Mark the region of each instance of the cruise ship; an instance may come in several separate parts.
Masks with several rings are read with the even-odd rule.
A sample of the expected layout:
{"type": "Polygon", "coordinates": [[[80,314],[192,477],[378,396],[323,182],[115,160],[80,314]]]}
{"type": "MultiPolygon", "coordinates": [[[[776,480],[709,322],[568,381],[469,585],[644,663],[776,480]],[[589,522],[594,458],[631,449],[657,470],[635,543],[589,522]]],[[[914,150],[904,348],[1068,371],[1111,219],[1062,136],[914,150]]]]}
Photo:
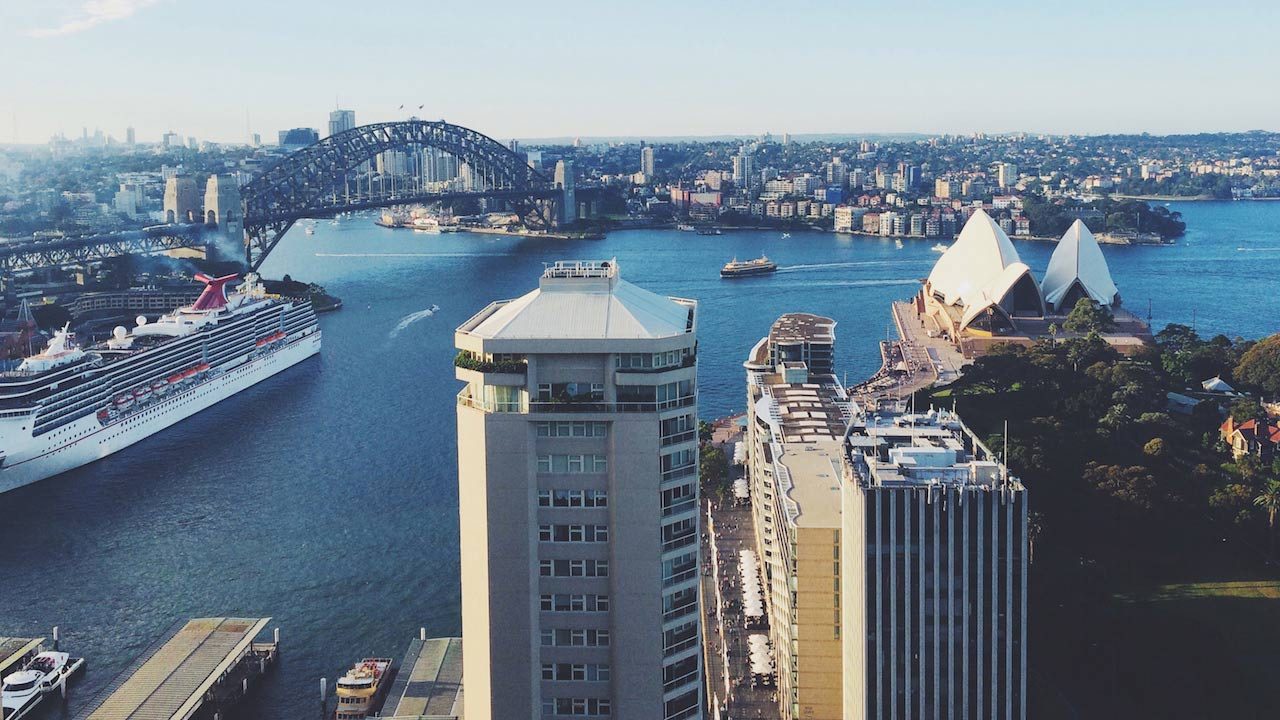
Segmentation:
{"type": "Polygon", "coordinates": [[[233,293],[226,290],[236,275],[213,278],[200,274],[194,276],[206,286],[194,304],[177,309],[150,323],[141,315],[132,330],[117,326],[108,341],[80,348],[66,327],[56,332],[45,350],[24,360],[13,370],[0,372],[0,493],[73,469],[123,449],[319,352],[322,337],[310,302],[285,299],[266,292],[256,274],[249,273],[233,293]]]}

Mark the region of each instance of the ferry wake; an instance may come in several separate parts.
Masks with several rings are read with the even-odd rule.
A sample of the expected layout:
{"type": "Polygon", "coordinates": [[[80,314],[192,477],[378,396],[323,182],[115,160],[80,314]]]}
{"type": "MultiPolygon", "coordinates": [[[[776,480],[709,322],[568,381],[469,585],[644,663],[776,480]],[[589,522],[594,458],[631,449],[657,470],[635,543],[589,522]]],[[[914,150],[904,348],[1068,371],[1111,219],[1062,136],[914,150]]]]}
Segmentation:
{"type": "Polygon", "coordinates": [[[194,304],[177,309],[150,323],[140,316],[132,330],[117,326],[108,341],[81,348],[66,327],[56,332],[45,350],[22,361],[14,370],[0,372],[0,493],[73,469],[121,450],[313,355],[320,351],[321,335],[310,301],[289,300],[266,292],[256,274],[250,273],[233,293],[225,288],[237,275],[214,278],[196,274],[206,286],[194,304]]]}

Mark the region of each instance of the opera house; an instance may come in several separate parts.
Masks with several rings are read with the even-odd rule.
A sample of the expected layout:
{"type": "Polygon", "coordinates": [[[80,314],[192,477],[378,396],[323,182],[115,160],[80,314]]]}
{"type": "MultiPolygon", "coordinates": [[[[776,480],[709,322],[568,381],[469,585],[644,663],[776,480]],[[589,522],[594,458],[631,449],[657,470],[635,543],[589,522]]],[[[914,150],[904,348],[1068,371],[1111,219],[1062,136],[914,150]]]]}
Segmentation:
{"type": "Polygon", "coordinates": [[[1079,300],[1086,297],[1111,310],[1116,322],[1115,331],[1104,334],[1104,338],[1121,352],[1132,353],[1151,341],[1150,328],[1134,315],[1121,308],[1121,299],[1099,244],[1084,223],[1078,219],[1058,242],[1042,280],[1038,282],[1003,230],[983,210],[977,210],[966,223],[954,244],[939,258],[914,301],[916,311],[930,335],[948,338],[967,357],[978,357],[1000,342],[1028,344],[1056,333],[1059,338],[1072,335],[1060,329],[1066,317],[1079,300]]]}

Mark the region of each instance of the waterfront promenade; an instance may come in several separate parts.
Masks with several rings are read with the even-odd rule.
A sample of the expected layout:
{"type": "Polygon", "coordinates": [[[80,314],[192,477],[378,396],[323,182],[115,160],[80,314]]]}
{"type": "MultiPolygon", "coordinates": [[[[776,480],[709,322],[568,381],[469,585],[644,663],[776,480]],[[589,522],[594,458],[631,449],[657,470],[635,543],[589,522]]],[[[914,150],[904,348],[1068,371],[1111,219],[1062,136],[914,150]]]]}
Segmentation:
{"type": "Polygon", "coordinates": [[[867,380],[851,388],[850,395],[864,408],[873,408],[886,401],[896,401],[935,384],[947,384],[958,378],[967,360],[942,334],[939,328],[930,326],[932,319],[922,319],[916,314],[911,301],[893,301],[891,305],[891,312],[899,339],[881,342],[882,365],[880,369],[867,380]]]}

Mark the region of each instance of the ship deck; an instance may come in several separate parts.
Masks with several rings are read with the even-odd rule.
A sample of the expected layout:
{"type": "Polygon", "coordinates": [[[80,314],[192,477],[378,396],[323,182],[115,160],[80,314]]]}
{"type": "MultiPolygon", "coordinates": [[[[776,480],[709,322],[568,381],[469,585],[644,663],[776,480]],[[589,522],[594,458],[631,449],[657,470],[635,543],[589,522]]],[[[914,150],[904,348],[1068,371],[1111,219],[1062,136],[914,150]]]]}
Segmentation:
{"type": "Polygon", "coordinates": [[[0,636],[0,678],[18,669],[18,664],[30,654],[34,654],[43,642],[43,638],[20,638],[0,636]]]}
{"type": "Polygon", "coordinates": [[[146,650],[138,660],[113,681],[88,709],[76,715],[75,720],[185,720],[193,716],[205,701],[206,695],[225,674],[234,669],[251,650],[256,637],[269,622],[269,618],[201,618],[192,620],[170,632],[146,650]]]}
{"type": "Polygon", "coordinates": [[[383,709],[382,718],[442,719],[462,718],[462,638],[432,638],[428,639],[414,639],[409,646],[396,679],[392,686],[383,709]]]}

